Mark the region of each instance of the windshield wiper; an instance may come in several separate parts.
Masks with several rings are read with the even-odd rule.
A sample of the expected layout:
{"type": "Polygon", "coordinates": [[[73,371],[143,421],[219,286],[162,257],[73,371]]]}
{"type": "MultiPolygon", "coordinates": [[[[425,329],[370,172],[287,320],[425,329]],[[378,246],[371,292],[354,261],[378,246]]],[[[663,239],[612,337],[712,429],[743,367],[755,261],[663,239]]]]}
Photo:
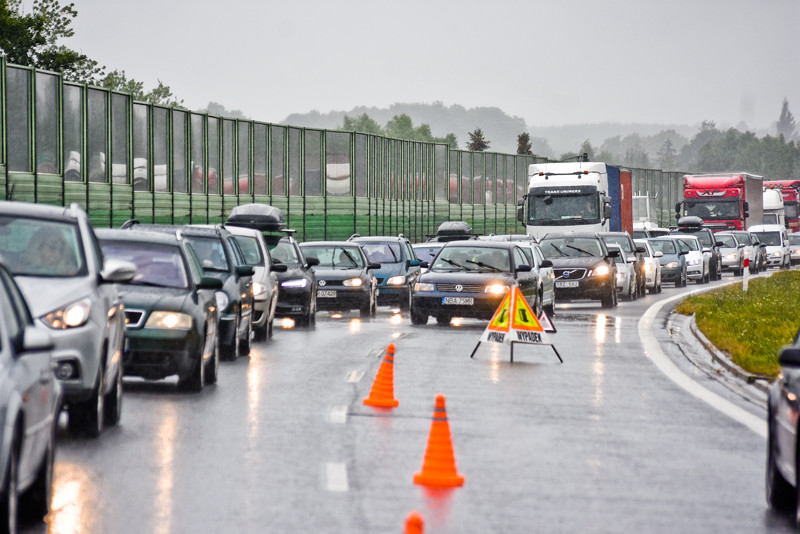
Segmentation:
{"type": "Polygon", "coordinates": [[[479,261],[466,260],[468,264],[469,263],[477,265],[482,268],[491,269],[495,272],[503,272],[503,270],[479,261]]]}
{"type": "Polygon", "coordinates": [[[462,270],[468,270],[467,267],[449,259],[445,258],[441,258],[441,260],[453,266],[462,270]]]}
{"type": "Polygon", "coordinates": [[[594,256],[594,255],[587,251],[578,247],[577,247],[570,245],[566,245],[567,247],[575,250],[588,256],[594,256]]]}
{"type": "Polygon", "coordinates": [[[342,249],[342,251],[347,257],[352,264],[354,268],[356,265],[357,267],[357,263],[353,256],[352,256],[350,252],[345,249],[342,249]]]}

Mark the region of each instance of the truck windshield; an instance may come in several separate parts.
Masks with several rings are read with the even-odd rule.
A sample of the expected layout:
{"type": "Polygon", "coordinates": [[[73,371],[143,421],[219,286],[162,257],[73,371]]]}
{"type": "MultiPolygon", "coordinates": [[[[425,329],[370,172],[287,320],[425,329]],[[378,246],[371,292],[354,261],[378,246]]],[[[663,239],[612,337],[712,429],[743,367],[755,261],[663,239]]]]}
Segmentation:
{"type": "Polygon", "coordinates": [[[685,202],[687,216],[697,216],[705,221],[712,220],[727,220],[740,218],[739,201],[734,198],[726,200],[715,198],[713,199],[692,200],[688,199],[685,202]]]}
{"type": "Polygon", "coordinates": [[[599,207],[598,198],[595,193],[585,194],[561,195],[555,194],[533,195],[529,197],[529,223],[540,225],[555,225],[595,224],[599,222],[599,207]]]}

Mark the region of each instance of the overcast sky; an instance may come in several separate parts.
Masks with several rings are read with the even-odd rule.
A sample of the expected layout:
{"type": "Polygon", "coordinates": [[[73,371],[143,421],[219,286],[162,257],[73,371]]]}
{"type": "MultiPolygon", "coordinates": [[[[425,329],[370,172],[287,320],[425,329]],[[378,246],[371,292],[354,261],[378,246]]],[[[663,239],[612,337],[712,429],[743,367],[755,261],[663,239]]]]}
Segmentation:
{"type": "Polygon", "coordinates": [[[385,107],[400,102],[459,104],[465,107],[496,107],[535,126],[606,122],[695,124],[708,119],[732,127],[743,121],[752,129],[766,128],[778,118],[784,97],[800,123],[800,1],[796,0],[551,0],[543,1],[405,0],[401,2],[296,0],[268,1],[242,0],[73,0],[78,13],[75,37],[64,43],[112,69],[121,69],[151,90],[160,78],[190,109],[202,109],[212,100],[260,121],[279,122],[292,112],[347,110],[359,105],[385,107]]]}

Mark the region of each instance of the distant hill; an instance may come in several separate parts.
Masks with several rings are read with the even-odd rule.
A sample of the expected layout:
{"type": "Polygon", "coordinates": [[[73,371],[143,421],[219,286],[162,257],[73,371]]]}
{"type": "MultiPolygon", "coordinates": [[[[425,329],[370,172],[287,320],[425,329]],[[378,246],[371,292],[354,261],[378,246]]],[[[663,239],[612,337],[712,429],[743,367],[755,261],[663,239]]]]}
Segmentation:
{"type": "Polygon", "coordinates": [[[635,133],[644,137],[654,135],[664,130],[673,130],[690,140],[697,132],[700,125],[602,123],[559,126],[529,126],[522,118],[508,115],[497,107],[465,108],[459,105],[446,106],[439,101],[431,104],[413,103],[396,103],[388,108],[357,107],[347,111],[332,111],[324,114],[317,111],[301,114],[291,114],[281,123],[289,125],[328,129],[340,128],[345,115],[355,117],[365,113],[382,126],[395,116],[405,114],[412,118],[414,126],[428,123],[434,136],[443,137],[449,133],[456,134],[460,148],[465,148],[469,133],[480,127],[490,144],[489,151],[515,153],[517,148],[517,136],[525,131],[531,135],[534,154],[555,157],[570,151],[576,152],[587,138],[596,150],[607,139],[617,136],[624,137],[635,133]]]}

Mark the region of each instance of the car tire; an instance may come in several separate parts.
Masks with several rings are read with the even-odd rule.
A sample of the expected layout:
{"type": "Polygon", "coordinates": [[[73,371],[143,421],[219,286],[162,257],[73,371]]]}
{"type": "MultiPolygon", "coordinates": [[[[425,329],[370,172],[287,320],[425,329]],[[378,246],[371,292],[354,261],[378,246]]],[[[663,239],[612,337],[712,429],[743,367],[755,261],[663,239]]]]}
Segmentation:
{"type": "Polygon", "coordinates": [[[104,401],[105,397],[102,390],[104,389],[104,368],[102,363],[98,371],[98,376],[90,398],[82,403],[78,403],[70,407],[69,414],[69,429],[74,432],[81,433],[92,438],[97,438],[102,432],[104,427],[105,411],[104,401]]]}
{"type": "Polygon", "coordinates": [[[18,453],[17,437],[15,436],[12,440],[8,462],[6,469],[6,479],[7,483],[0,496],[0,529],[0,533],[14,533],[18,532],[18,509],[19,505],[18,492],[18,453]]]}
{"type": "Polygon", "coordinates": [[[554,315],[555,297],[553,297],[553,300],[550,304],[542,306],[544,311],[548,316],[552,318],[554,315]]]}
{"type": "Polygon", "coordinates": [[[797,505],[798,497],[798,492],[783,476],[777,467],[776,463],[774,447],[775,443],[774,430],[774,417],[770,409],[768,416],[768,430],[766,480],[766,498],[770,509],[777,511],[786,511],[790,510],[797,505]]]}
{"type": "Polygon", "coordinates": [[[203,357],[203,350],[201,346],[198,356],[195,367],[190,375],[185,379],[178,383],[180,388],[196,392],[200,392],[206,386],[205,364],[203,357]]]}
{"type": "Polygon", "coordinates": [[[449,314],[443,313],[439,313],[441,314],[436,315],[437,326],[449,326],[452,318],[449,314]]]}
{"type": "Polygon", "coordinates": [[[537,293],[535,304],[533,310],[537,318],[540,317],[543,311],[543,295],[540,289],[537,293]]]}
{"type": "Polygon", "coordinates": [[[252,313],[247,320],[247,328],[245,334],[242,339],[240,339],[239,343],[238,356],[245,356],[249,355],[251,348],[251,341],[253,332],[252,325],[252,313]]]}
{"type": "Polygon", "coordinates": [[[405,294],[401,297],[400,308],[400,312],[409,312],[411,308],[411,290],[410,286],[407,290],[407,297],[405,294]]]}
{"type": "Polygon", "coordinates": [[[361,318],[370,318],[375,316],[375,306],[374,295],[370,294],[366,303],[360,307],[359,312],[361,318]]]}
{"type": "Polygon", "coordinates": [[[616,289],[615,285],[611,285],[611,290],[609,295],[601,299],[601,306],[604,308],[611,308],[615,306],[616,296],[616,289]]]}
{"type": "Polygon", "coordinates": [[[261,326],[253,329],[253,342],[262,342],[269,338],[268,332],[269,330],[269,322],[265,322],[265,324],[261,326]]]}
{"type": "Polygon", "coordinates": [[[411,325],[423,325],[427,324],[428,320],[428,315],[417,310],[412,307],[410,311],[411,325]]]}
{"type": "Polygon", "coordinates": [[[21,497],[19,504],[19,508],[21,513],[24,518],[32,521],[40,521],[45,518],[49,512],[52,499],[52,493],[54,466],[55,434],[55,424],[51,428],[50,439],[45,454],[37,471],[36,477],[32,485],[21,497]]]}
{"type": "Polygon", "coordinates": [[[234,327],[233,328],[234,333],[233,338],[233,346],[228,345],[221,347],[221,354],[225,360],[232,361],[236,359],[239,352],[239,337],[238,333],[239,327],[239,319],[237,315],[234,327]]]}
{"type": "Polygon", "coordinates": [[[122,363],[120,362],[115,378],[115,382],[110,392],[108,393],[104,402],[104,409],[105,425],[110,427],[118,424],[121,418],[123,395],[123,372],[122,363]]]}
{"type": "Polygon", "coordinates": [[[219,363],[220,359],[219,339],[217,335],[215,342],[214,351],[211,359],[206,364],[208,367],[205,372],[205,381],[207,385],[216,384],[218,376],[219,363]]]}

